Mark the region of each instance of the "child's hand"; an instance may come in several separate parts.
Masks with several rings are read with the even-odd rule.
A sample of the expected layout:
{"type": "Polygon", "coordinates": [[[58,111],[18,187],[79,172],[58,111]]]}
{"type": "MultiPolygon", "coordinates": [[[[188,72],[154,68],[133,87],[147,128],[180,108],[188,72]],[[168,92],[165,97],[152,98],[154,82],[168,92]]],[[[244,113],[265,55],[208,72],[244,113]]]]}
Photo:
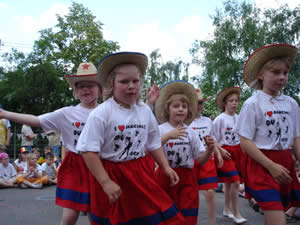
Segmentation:
{"type": "Polygon", "coordinates": [[[273,178],[275,179],[277,183],[282,184],[287,184],[293,181],[289,174],[290,172],[286,168],[279,164],[275,163],[273,163],[268,169],[273,178]]]}
{"type": "Polygon", "coordinates": [[[231,159],[231,154],[225,149],[221,147],[220,148],[220,152],[223,158],[229,160],[231,159]]]}
{"type": "Polygon", "coordinates": [[[102,187],[104,191],[108,196],[110,204],[111,203],[116,202],[118,200],[122,193],[121,190],[120,186],[113,181],[111,180],[109,180],[109,181],[103,184],[102,183],[102,187]]]}
{"type": "Polygon", "coordinates": [[[178,127],[174,129],[168,133],[169,139],[178,139],[182,140],[184,139],[182,138],[187,136],[187,132],[184,130],[187,128],[183,127],[178,127]]]}
{"type": "Polygon", "coordinates": [[[171,186],[175,186],[177,183],[178,185],[179,179],[180,181],[179,177],[175,171],[170,167],[169,167],[164,170],[164,171],[168,178],[169,176],[170,180],[170,184],[171,186]]]}
{"type": "Polygon", "coordinates": [[[146,94],[147,104],[152,105],[155,103],[158,98],[160,94],[160,90],[158,86],[155,83],[152,88],[148,88],[146,94]]]}
{"type": "Polygon", "coordinates": [[[214,151],[215,147],[215,143],[212,137],[208,136],[204,137],[204,140],[206,144],[208,147],[208,151],[212,153],[214,151]]]}
{"type": "Polygon", "coordinates": [[[217,155],[218,163],[217,167],[220,168],[223,166],[224,162],[224,161],[221,155],[217,155]]]}

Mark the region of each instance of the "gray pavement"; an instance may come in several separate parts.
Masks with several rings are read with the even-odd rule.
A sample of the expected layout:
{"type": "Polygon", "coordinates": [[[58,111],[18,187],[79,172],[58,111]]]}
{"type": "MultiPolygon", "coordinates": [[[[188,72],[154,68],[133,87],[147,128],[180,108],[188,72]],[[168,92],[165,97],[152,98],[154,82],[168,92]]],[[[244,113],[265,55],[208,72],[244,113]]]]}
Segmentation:
{"type": "MultiPolygon", "coordinates": [[[[55,186],[49,186],[42,189],[21,189],[17,188],[9,189],[0,189],[0,225],[58,225],[60,221],[62,212],[61,213],[61,208],[55,205],[55,186]]],[[[246,225],[263,225],[263,217],[261,214],[254,212],[245,199],[239,197],[240,211],[243,216],[248,219],[246,225]]],[[[217,199],[217,225],[232,225],[234,224],[232,220],[224,217],[222,213],[224,201],[223,193],[216,193],[217,199]]],[[[207,225],[205,201],[202,194],[200,194],[200,203],[198,225],[207,225]]],[[[77,225],[87,225],[89,224],[87,216],[80,216],[77,225]]]]}

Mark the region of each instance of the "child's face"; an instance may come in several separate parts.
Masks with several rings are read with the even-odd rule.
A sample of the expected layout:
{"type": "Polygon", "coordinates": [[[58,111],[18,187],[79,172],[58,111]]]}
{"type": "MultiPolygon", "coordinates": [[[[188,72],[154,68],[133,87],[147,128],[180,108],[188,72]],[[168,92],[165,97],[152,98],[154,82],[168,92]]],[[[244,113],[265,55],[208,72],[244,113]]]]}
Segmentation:
{"type": "Polygon", "coordinates": [[[285,63],[280,61],[276,61],[272,67],[261,72],[258,76],[258,78],[262,80],[263,84],[263,91],[268,94],[275,96],[285,87],[288,81],[288,73],[289,71],[285,63]]]}
{"type": "Polygon", "coordinates": [[[50,152],[52,151],[49,149],[44,149],[44,155],[45,155],[50,152]]]}
{"type": "Polygon", "coordinates": [[[31,165],[35,165],[37,162],[37,158],[35,154],[34,153],[31,159],[30,158],[30,163],[31,165]]]}
{"type": "Polygon", "coordinates": [[[237,95],[238,94],[231,94],[227,97],[225,105],[225,111],[231,113],[235,113],[237,110],[237,108],[239,104],[239,99],[237,95]]]}
{"type": "Polygon", "coordinates": [[[34,153],[38,159],[40,156],[40,152],[39,151],[35,151],[34,153]]]}
{"type": "MultiPolygon", "coordinates": [[[[6,157],[2,159],[2,162],[3,166],[6,166],[4,167],[8,166],[9,162],[9,158],[7,157],[6,157]]],[[[0,161],[1,163],[1,159],[0,161]]]]}
{"type": "Polygon", "coordinates": [[[21,153],[23,161],[26,161],[28,156],[28,153],[21,153]]]}
{"type": "Polygon", "coordinates": [[[188,105],[187,103],[182,101],[183,100],[175,99],[170,103],[169,108],[169,122],[172,124],[182,124],[184,120],[186,120],[188,113],[188,105]]]}
{"type": "Polygon", "coordinates": [[[49,166],[53,164],[54,160],[53,158],[47,158],[46,160],[46,164],[49,166]]]}
{"type": "Polygon", "coordinates": [[[138,69],[135,65],[124,65],[119,68],[116,74],[115,78],[113,82],[113,94],[116,101],[126,106],[129,106],[135,103],[140,94],[141,83],[140,76],[138,69]]]}
{"type": "Polygon", "coordinates": [[[94,102],[97,101],[101,94],[101,91],[97,83],[92,81],[81,81],[76,84],[75,92],[77,97],[83,105],[89,105],[94,102]]]}

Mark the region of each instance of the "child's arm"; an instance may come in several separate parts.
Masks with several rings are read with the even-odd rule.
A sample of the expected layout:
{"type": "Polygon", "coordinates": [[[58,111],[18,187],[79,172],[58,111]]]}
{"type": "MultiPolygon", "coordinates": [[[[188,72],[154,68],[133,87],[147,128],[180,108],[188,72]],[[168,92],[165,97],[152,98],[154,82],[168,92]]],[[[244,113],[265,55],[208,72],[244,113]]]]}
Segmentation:
{"type": "Polygon", "coordinates": [[[289,171],[284,167],[274,162],[264,155],[256,146],[253,142],[248,139],[241,136],[240,137],[240,144],[242,149],[252,158],[257,162],[267,169],[272,176],[279,184],[284,184],[289,183],[293,180],[292,179],[289,174],[289,171]]]}
{"type": "Polygon", "coordinates": [[[160,89],[159,88],[155,83],[152,88],[148,88],[146,94],[146,103],[151,109],[152,111],[153,107],[154,103],[155,103],[159,96],[160,92],[160,89]]]}
{"type": "Polygon", "coordinates": [[[56,177],[57,175],[57,170],[54,163],[53,164],[52,162],[51,167],[55,175],[56,177]]]}
{"type": "Polygon", "coordinates": [[[26,124],[33,127],[40,127],[40,121],[38,117],[33,115],[27,114],[17,113],[8,111],[1,109],[0,110],[0,118],[5,118],[11,121],[13,121],[20,124],[26,124]]]}
{"type": "Polygon", "coordinates": [[[169,132],[164,134],[164,136],[163,134],[161,138],[162,142],[162,146],[163,145],[170,139],[178,139],[182,140],[184,139],[182,138],[187,136],[187,132],[184,130],[187,128],[183,127],[178,127],[174,129],[169,132]]]}
{"type": "Polygon", "coordinates": [[[295,155],[296,158],[299,162],[300,160],[300,133],[294,140],[293,148],[295,155]]]}
{"type": "Polygon", "coordinates": [[[104,191],[108,196],[110,202],[114,202],[118,200],[122,193],[119,185],[114,182],[108,175],[104,167],[98,154],[99,153],[93,152],[84,152],[83,151],[82,156],[87,166],[90,171],[94,176],[98,182],[102,187],[104,191]]]}
{"type": "Polygon", "coordinates": [[[199,164],[203,165],[204,164],[210,159],[211,155],[215,148],[215,143],[213,139],[209,136],[205,137],[204,138],[204,139],[207,145],[208,146],[206,151],[203,153],[201,155],[197,160],[199,164]]]}
{"type": "Polygon", "coordinates": [[[216,156],[218,160],[218,164],[217,167],[220,168],[222,167],[224,162],[223,159],[222,154],[221,156],[220,149],[219,150],[218,145],[215,141],[215,147],[214,151],[215,155],[216,156]]]}
{"type": "Polygon", "coordinates": [[[176,185],[179,181],[179,178],[177,174],[169,165],[166,159],[163,151],[162,148],[159,148],[159,149],[152,151],[149,152],[152,156],[156,162],[162,169],[165,173],[170,179],[171,183],[171,187],[172,186],[176,185]]]}

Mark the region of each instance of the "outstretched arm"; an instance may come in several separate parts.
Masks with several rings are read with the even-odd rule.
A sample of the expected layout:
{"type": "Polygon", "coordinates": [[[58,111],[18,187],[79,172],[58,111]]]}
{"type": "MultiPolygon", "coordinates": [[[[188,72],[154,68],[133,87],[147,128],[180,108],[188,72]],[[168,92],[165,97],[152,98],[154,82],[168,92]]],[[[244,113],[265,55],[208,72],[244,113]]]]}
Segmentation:
{"type": "Polygon", "coordinates": [[[15,122],[21,124],[25,124],[34,127],[40,127],[40,121],[38,117],[33,115],[27,114],[17,113],[8,111],[1,109],[0,110],[0,118],[4,118],[15,122]]]}
{"type": "Polygon", "coordinates": [[[154,103],[155,103],[159,96],[160,92],[160,89],[159,88],[155,83],[152,88],[148,88],[146,94],[146,103],[151,109],[152,111],[153,107],[154,103]]]}

